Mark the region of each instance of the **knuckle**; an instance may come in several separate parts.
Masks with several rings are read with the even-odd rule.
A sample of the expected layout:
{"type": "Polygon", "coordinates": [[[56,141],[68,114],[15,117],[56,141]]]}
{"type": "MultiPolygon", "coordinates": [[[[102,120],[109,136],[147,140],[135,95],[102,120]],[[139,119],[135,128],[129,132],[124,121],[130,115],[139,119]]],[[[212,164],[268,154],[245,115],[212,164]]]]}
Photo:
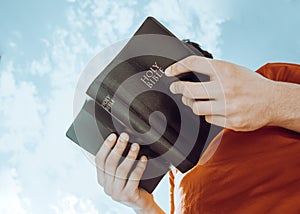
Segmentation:
{"type": "Polygon", "coordinates": [[[240,130],[245,127],[245,122],[241,117],[235,116],[237,117],[233,117],[231,120],[231,125],[234,130],[240,130]]]}
{"type": "Polygon", "coordinates": [[[184,85],[183,90],[183,95],[189,98],[192,97],[192,88],[188,85],[184,85]]]}
{"type": "Polygon", "coordinates": [[[117,163],[118,161],[121,157],[122,156],[121,153],[115,151],[111,151],[110,155],[108,156],[105,162],[105,166],[106,166],[117,163]]]}
{"type": "Polygon", "coordinates": [[[140,175],[142,170],[138,169],[134,170],[131,174],[131,178],[134,180],[136,180],[140,175]]]}
{"type": "Polygon", "coordinates": [[[127,168],[123,167],[125,166],[121,166],[117,168],[116,174],[117,176],[121,176],[124,177],[125,176],[127,172],[127,168]]]}
{"type": "Polygon", "coordinates": [[[110,154],[108,158],[106,159],[105,166],[105,171],[108,167],[109,169],[111,165],[116,163],[116,159],[115,155],[111,154],[110,154]]]}
{"type": "Polygon", "coordinates": [[[126,142],[121,140],[119,141],[118,142],[112,151],[117,152],[115,153],[120,153],[123,149],[124,151],[124,149],[126,146],[126,142]]]}
{"type": "Polygon", "coordinates": [[[113,173],[115,168],[116,162],[106,162],[105,167],[105,173],[112,175],[112,173],[113,173]]]}
{"type": "Polygon", "coordinates": [[[135,170],[133,171],[133,175],[136,176],[140,176],[143,172],[145,168],[145,166],[137,166],[135,170]]]}
{"type": "Polygon", "coordinates": [[[133,151],[130,149],[127,155],[124,160],[126,160],[128,162],[134,160],[136,155],[138,151],[133,151]]]}

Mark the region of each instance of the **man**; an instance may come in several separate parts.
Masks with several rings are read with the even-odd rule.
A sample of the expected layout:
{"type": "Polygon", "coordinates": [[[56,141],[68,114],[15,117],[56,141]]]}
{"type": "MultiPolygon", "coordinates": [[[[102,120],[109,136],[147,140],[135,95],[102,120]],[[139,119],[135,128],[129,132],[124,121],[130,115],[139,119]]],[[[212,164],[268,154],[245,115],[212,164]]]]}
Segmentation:
{"type": "MultiPolygon", "coordinates": [[[[198,115],[204,115],[208,122],[227,128],[214,139],[200,160],[198,165],[185,174],[181,174],[175,170],[170,172],[171,190],[171,213],[264,213],[268,212],[277,213],[287,212],[292,213],[300,212],[297,201],[300,196],[300,160],[298,156],[300,149],[300,65],[284,64],[266,64],[255,73],[246,68],[228,62],[195,56],[191,56],[180,61],[167,68],[165,73],[168,77],[191,71],[206,74],[211,77],[211,81],[200,83],[183,82],[181,81],[173,83],[170,88],[171,92],[182,95],[182,102],[191,107],[194,113],[198,115]],[[208,101],[197,101],[204,98],[208,101]]],[[[118,166],[119,160],[127,144],[129,137],[126,133],[122,133],[118,139],[115,134],[111,134],[106,140],[96,156],[96,160],[99,184],[104,187],[104,191],[114,199],[131,207],[138,213],[164,213],[155,202],[153,196],[142,189],[138,188],[139,181],[146,166],[147,161],[145,157],[141,158],[133,171],[129,174],[138,153],[139,145],[133,144],[126,159],[118,166]]]]}

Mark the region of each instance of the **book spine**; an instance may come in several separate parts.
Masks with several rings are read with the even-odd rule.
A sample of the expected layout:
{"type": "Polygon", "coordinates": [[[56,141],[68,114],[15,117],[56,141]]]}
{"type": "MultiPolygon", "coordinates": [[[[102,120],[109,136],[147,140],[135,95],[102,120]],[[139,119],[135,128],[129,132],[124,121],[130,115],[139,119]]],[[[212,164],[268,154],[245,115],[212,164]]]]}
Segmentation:
{"type": "MultiPolygon", "coordinates": [[[[151,116],[152,128],[158,132],[164,129],[163,138],[172,146],[177,147],[175,143],[179,134],[181,134],[181,139],[187,144],[191,144],[195,142],[189,142],[189,134],[185,133],[185,135],[180,132],[180,127],[177,122],[172,121],[173,116],[169,117],[166,114],[167,120],[165,120],[165,116],[162,112],[168,108],[167,112],[171,112],[169,108],[186,108],[188,108],[182,104],[180,99],[177,100],[176,106],[160,106],[160,109],[154,108],[155,105],[147,104],[147,105],[143,102],[145,98],[139,99],[140,98],[134,99],[134,102],[130,103],[129,100],[131,100],[132,94],[124,88],[121,92],[121,96],[115,95],[116,97],[130,109],[130,116],[138,115],[139,118],[144,121],[148,124],[149,118],[150,113],[157,111],[161,112],[163,114],[152,114],[151,116]]],[[[120,84],[109,77],[111,76],[107,76],[106,82],[102,82],[101,87],[106,89],[108,91],[116,91],[116,89],[120,84]]],[[[171,85],[162,78],[159,83],[167,90],[169,90],[169,85],[171,85]]],[[[192,113],[185,115],[186,120],[193,121],[197,119],[192,113]]],[[[103,95],[97,94],[97,100],[104,100],[103,95]]],[[[157,96],[159,102],[161,102],[161,95],[152,94],[152,97],[157,96]]],[[[140,129],[139,123],[134,123],[132,124],[136,129],[140,129]]],[[[138,64],[134,64],[133,67],[140,67],[140,70],[145,70],[138,64]]],[[[189,154],[184,154],[185,157],[189,154]]],[[[165,91],[165,95],[168,96],[166,92],[165,91]]],[[[145,132],[142,129],[141,132],[145,132]]],[[[177,150],[181,151],[179,148],[177,150]]],[[[172,99],[177,97],[173,97],[172,99]]],[[[136,121],[135,119],[132,121],[136,121]]]]}
{"type": "Polygon", "coordinates": [[[142,134],[142,138],[140,134],[135,135],[134,132],[130,135],[134,135],[134,138],[141,138],[148,147],[154,152],[161,155],[165,154],[164,158],[174,165],[182,165],[182,167],[192,167],[193,163],[186,159],[186,156],[176,149],[169,141],[146,122],[145,122],[143,118],[129,106],[125,104],[122,100],[115,96],[113,97],[111,96],[108,88],[104,87],[98,90],[96,102],[104,109],[116,119],[120,121],[127,127],[132,130],[131,126],[132,127],[139,127],[139,132],[144,133],[149,132],[146,134],[142,134]],[[129,119],[129,115],[126,115],[127,112],[130,113],[130,122],[129,119]]]}

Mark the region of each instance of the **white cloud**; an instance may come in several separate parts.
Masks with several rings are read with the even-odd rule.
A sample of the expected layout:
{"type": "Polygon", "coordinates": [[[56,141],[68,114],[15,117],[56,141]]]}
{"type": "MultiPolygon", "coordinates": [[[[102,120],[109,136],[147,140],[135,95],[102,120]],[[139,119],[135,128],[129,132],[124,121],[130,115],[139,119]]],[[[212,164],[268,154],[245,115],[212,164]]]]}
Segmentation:
{"type": "Polygon", "coordinates": [[[42,124],[41,115],[44,111],[44,107],[37,95],[36,87],[33,83],[24,81],[16,81],[14,74],[15,68],[13,63],[9,62],[0,76],[0,117],[2,120],[0,127],[2,132],[0,138],[0,152],[13,152],[12,160],[16,160],[17,159],[16,155],[26,151],[25,147],[37,141],[40,135],[42,124]]]}
{"type": "Polygon", "coordinates": [[[30,208],[30,203],[29,199],[23,196],[22,195],[22,188],[17,174],[16,169],[12,168],[11,169],[5,168],[6,169],[1,169],[0,174],[0,190],[1,188],[0,195],[0,213],[3,214],[22,214],[29,213],[30,208]]]}
{"type": "Polygon", "coordinates": [[[183,1],[175,0],[168,1],[158,0],[153,0],[147,5],[145,5],[145,9],[146,13],[150,14],[160,20],[167,25],[172,32],[180,39],[185,39],[187,38],[199,43],[203,47],[208,49],[213,55],[217,57],[221,55],[220,47],[218,46],[222,43],[221,36],[221,24],[229,19],[228,12],[225,8],[221,9],[223,4],[219,2],[213,1],[198,1],[196,2],[192,0],[183,1]]]}
{"type": "Polygon", "coordinates": [[[57,214],[97,214],[99,213],[95,207],[91,200],[84,198],[79,198],[74,195],[70,194],[64,194],[66,195],[61,198],[60,197],[59,203],[56,205],[50,205],[50,208],[57,214]]]}
{"type": "Polygon", "coordinates": [[[23,37],[22,35],[18,30],[17,32],[16,30],[12,32],[12,34],[15,38],[20,39],[24,38],[23,37]]]}
{"type": "Polygon", "coordinates": [[[190,16],[189,11],[184,10],[185,4],[186,3],[180,3],[179,1],[175,0],[168,1],[158,0],[152,0],[144,7],[147,14],[149,14],[157,19],[163,23],[168,25],[170,30],[174,33],[177,37],[182,38],[193,35],[195,33],[192,29],[193,24],[190,20],[190,16]]]}
{"type": "Polygon", "coordinates": [[[50,60],[49,62],[49,58],[46,54],[42,59],[38,60],[34,60],[31,62],[31,66],[30,70],[31,74],[36,75],[44,75],[52,71],[52,66],[50,60]]]}
{"type": "Polygon", "coordinates": [[[94,202],[87,198],[68,193],[60,193],[62,192],[58,193],[58,199],[56,204],[52,204],[48,207],[52,210],[57,214],[99,214],[97,213],[106,214],[120,214],[118,213],[126,214],[130,214],[134,213],[132,210],[116,202],[112,202],[110,198],[106,197],[101,197],[98,201],[94,202]]]}
{"type": "Polygon", "coordinates": [[[221,29],[221,24],[222,24],[230,19],[229,12],[226,6],[226,2],[212,1],[207,2],[203,0],[196,4],[192,1],[189,1],[186,3],[188,8],[186,9],[193,14],[194,24],[195,22],[194,28],[196,32],[196,36],[197,37],[193,38],[199,40],[199,42],[216,56],[219,57],[221,54],[220,45],[222,44],[221,29]]]}
{"type": "Polygon", "coordinates": [[[10,40],[9,45],[11,48],[16,48],[17,46],[17,44],[15,42],[11,41],[10,40]]]}
{"type": "MultiPolygon", "coordinates": [[[[96,45],[86,38],[86,26],[93,18],[86,18],[89,12],[83,10],[88,6],[81,4],[79,9],[74,10],[78,16],[82,17],[82,23],[71,19],[69,29],[57,28],[53,34],[43,40],[47,50],[41,58],[37,58],[30,63],[28,69],[33,78],[33,83],[19,77],[20,73],[15,72],[16,68],[21,66],[11,62],[4,64],[4,71],[1,75],[0,116],[3,122],[1,123],[0,150],[1,154],[9,154],[5,163],[16,167],[20,175],[19,179],[22,184],[22,193],[31,199],[32,213],[53,213],[53,209],[60,213],[69,213],[74,211],[71,206],[75,206],[78,213],[91,211],[102,206],[111,213],[117,213],[121,210],[125,213],[131,213],[130,209],[112,201],[99,187],[96,181],[95,168],[87,159],[80,150],[65,137],[65,132],[73,118],[72,105],[74,91],[79,73],[90,58],[100,49],[100,45],[96,45]],[[45,77],[46,85],[38,86],[34,79],[41,76],[45,77]],[[69,196],[57,197],[57,192],[70,192],[69,196]],[[90,198],[97,198],[100,202],[93,207],[90,198]],[[43,98],[38,90],[47,90],[43,98]],[[81,194],[80,198],[73,196],[81,194]],[[63,200],[62,205],[57,201],[63,200]],[[49,204],[53,205],[51,209],[49,204]]],[[[94,35],[98,35],[98,30],[93,29],[94,35]]],[[[110,39],[114,32],[107,34],[110,39]]],[[[73,16],[72,8],[68,16],[73,16]]],[[[124,32],[130,23],[123,27],[124,32]]]]}
{"type": "MultiPolygon", "coordinates": [[[[207,15],[201,15],[193,6],[191,1],[186,3],[175,1],[170,2],[162,1],[154,1],[145,4],[134,1],[130,2],[102,1],[92,0],[88,1],[72,1],[66,15],[68,22],[68,28],[57,27],[53,33],[41,39],[45,47],[45,53],[31,61],[26,69],[30,72],[24,80],[13,70],[23,66],[12,62],[6,63],[0,77],[0,117],[2,121],[0,125],[0,153],[9,154],[6,163],[15,168],[18,173],[18,183],[13,175],[6,179],[11,183],[6,189],[13,194],[9,200],[16,203],[19,210],[26,212],[30,200],[31,213],[98,213],[133,213],[130,209],[111,200],[103,191],[96,182],[96,175],[94,167],[87,159],[80,150],[65,137],[65,132],[73,118],[72,105],[76,83],[80,73],[91,58],[102,49],[112,43],[130,36],[145,17],[151,14],[168,25],[175,34],[182,38],[189,38],[199,41],[213,52],[218,52],[218,41],[220,37],[220,25],[225,19],[221,17],[215,17],[211,10],[207,15]],[[43,78],[46,84],[39,85],[38,78],[43,78]],[[47,92],[42,95],[42,90],[47,92]],[[197,20],[197,16],[203,17],[197,20]],[[196,20],[197,26],[192,20],[196,20]],[[27,81],[31,77],[33,81],[27,81]]],[[[164,201],[169,197],[167,192],[161,194],[157,192],[158,201],[164,201]]],[[[205,4],[201,3],[204,8],[200,11],[205,12],[205,4]]],[[[2,198],[1,203],[7,199],[2,198]]],[[[167,207],[166,203],[161,205],[167,207]]]]}
{"type": "Polygon", "coordinates": [[[15,80],[12,74],[14,67],[12,61],[10,61],[9,63],[8,61],[6,68],[2,69],[5,71],[1,73],[0,80],[0,96],[1,98],[5,97],[9,97],[13,95],[15,91],[15,80]]]}

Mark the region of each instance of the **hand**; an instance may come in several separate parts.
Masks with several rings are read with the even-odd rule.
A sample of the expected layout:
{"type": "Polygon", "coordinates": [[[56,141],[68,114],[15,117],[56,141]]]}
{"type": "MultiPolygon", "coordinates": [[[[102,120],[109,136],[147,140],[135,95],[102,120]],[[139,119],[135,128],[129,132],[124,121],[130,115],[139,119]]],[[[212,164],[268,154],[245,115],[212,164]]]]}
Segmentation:
{"type": "Polygon", "coordinates": [[[268,79],[244,67],[220,60],[215,60],[197,56],[190,56],[168,67],[164,73],[168,76],[175,76],[179,74],[193,71],[211,76],[209,82],[188,82],[180,81],[172,83],[170,87],[171,92],[177,94],[182,94],[182,101],[192,109],[195,114],[200,115],[205,115],[206,120],[210,123],[228,128],[237,131],[247,131],[254,130],[272,123],[273,116],[271,107],[274,100],[274,94],[275,86],[274,81],[268,79]]]}
{"type": "Polygon", "coordinates": [[[110,134],[104,142],[97,154],[95,160],[97,167],[97,171],[98,183],[103,187],[106,194],[112,197],[112,199],[131,207],[137,212],[157,213],[152,209],[157,206],[154,201],[153,195],[138,187],[141,178],[146,166],[147,160],[145,156],[141,157],[136,166],[130,174],[129,173],[137,157],[139,150],[139,146],[137,143],[133,143],[125,159],[119,164],[120,159],[125,149],[129,139],[129,137],[126,133],[122,133],[116,142],[116,134],[110,134]]]}

